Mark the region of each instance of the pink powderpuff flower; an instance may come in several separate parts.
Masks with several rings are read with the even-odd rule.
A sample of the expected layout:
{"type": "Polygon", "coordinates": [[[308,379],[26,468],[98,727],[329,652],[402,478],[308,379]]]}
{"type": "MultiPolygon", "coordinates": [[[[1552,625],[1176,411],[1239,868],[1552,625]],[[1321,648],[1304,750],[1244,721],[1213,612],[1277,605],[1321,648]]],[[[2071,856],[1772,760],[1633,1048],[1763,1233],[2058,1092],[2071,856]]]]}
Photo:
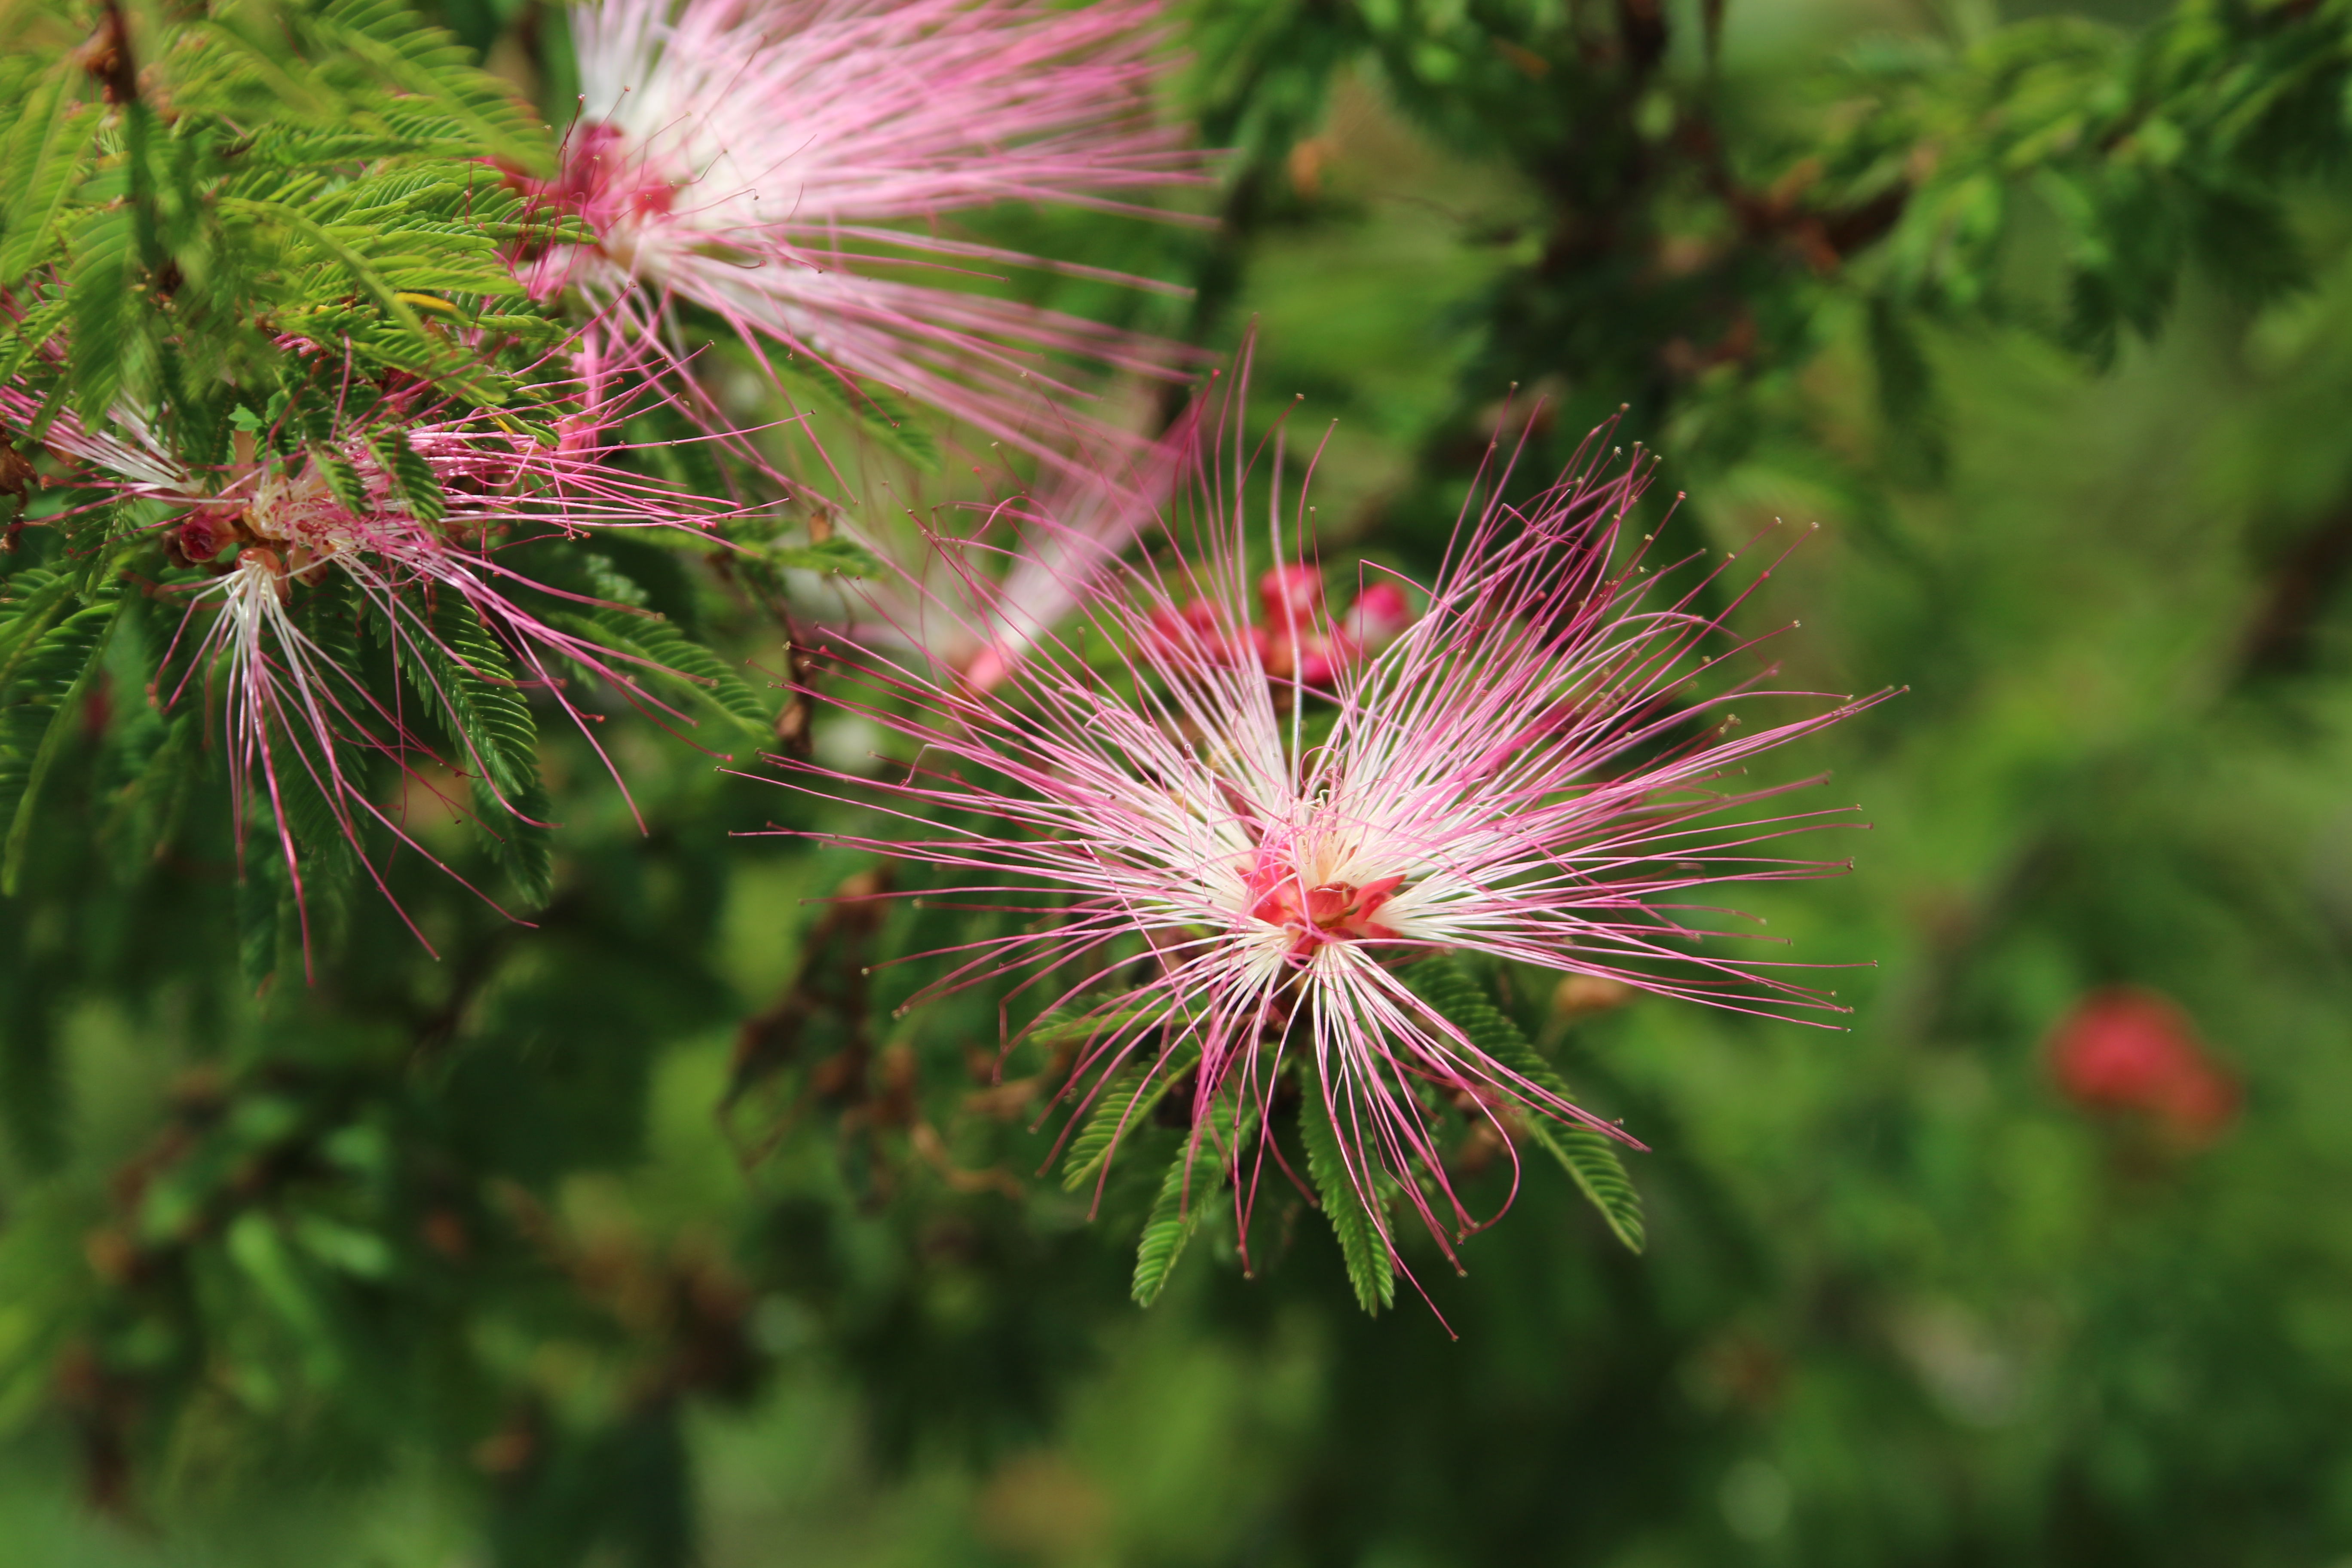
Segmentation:
{"type": "MultiPolygon", "coordinates": [[[[1415,619],[1373,582],[1357,600],[1392,639],[1335,659],[1327,700],[1268,665],[1253,611],[1289,647],[1340,645],[1310,564],[1304,484],[1286,495],[1279,434],[1256,510],[1234,394],[1199,449],[1189,547],[1172,560],[1114,567],[1097,577],[1073,635],[1041,639],[996,688],[848,649],[838,659],[848,707],[901,739],[911,759],[871,778],[776,758],[803,792],[878,805],[897,831],[829,839],[945,868],[950,885],[923,896],[1040,915],[953,952],[956,966],[913,1000],[1025,971],[1022,990],[1051,982],[1046,1014],[1077,1005],[1095,1028],[1070,1080],[1083,1115],[1130,1062],[1145,1069],[1127,1115],[1160,1082],[1191,1074],[1192,1153],[1240,1125],[1265,1129],[1276,1079],[1297,1059],[1339,1140],[1348,1178],[1385,1235],[1384,1193],[1399,1194],[1444,1246],[1478,1226],[1451,1187],[1433,1116],[1449,1100],[1503,1131],[1507,1110],[1573,1121],[1632,1144],[1629,1135],[1491,1057],[1405,984],[1408,966],[1441,952],[1484,955],[1742,1011],[1805,1018],[1845,1010],[1787,963],[1718,953],[1726,915],[1690,900],[1701,886],[1831,875],[1843,867],[1780,854],[1779,839],[1852,820],[1851,811],[1759,809],[1796,786],[1737,784],[1748,762],[1877,702],[1777,689],[1759,645],[1726,624],[1753,586],[1718,611],[1701,607],[1724,563],[1677,588],[1617,540],[1647,479],[1642,467],[1607,468],[1593,444],[1555,485],[1525,504],[1501,499],[1507,462],[1488,472],[1415,619]],[[1725,706],[1775,699],[1800,704],[1794,717],[1746,731],[1725,706]],[[1251,548],[1275,555],[1269,604],[1256,605],[1251,548]]],[[[1217,1149],[1232,1173],[1242,1237],[1269,1137],[1217,1149]]]]}
{"type": "Polygon", "coordinates": [[[659,343],[671,298],[709,310],[760,353],[771,343],[849,381],[867,377],[1024,450],[1062,456],[1059,428],[1034,428],[1021,414],[1079,394],[1052,375],[1046,355],[1065,355],[1162,377],[1176,349],[1083,319],[937,284],[981,268],[1047,268],[1180,294],[1166,286],[954,239],[936,232],[941,216],[1003,202],[1046,202],[1147,214],[1118,195],[1197,180],[1196,162],[1147,119],[1156,0],[1113,0],[1076,7],[1018,0],[604,0],[572,12],[585,118],[566,137],[559,175],[533,190],[552,210],[578,215],[596,237],[593,244],[545,246],[518,262],[521,279],[541,298],[573,287],[596,311],[597,331],[659,343]]]}
{"type": "MultiPolygon", "coordinates": [[[[239,438],[240,459],[214,473],[181,462],[136,412],[117,408],[104,431],[63,413],[42,434],[51,452],[85,470],[78,479],[112,495],[175,508],[167,546],[183,563],[210,563],[234,544],[236,555],[192,593],[189,614],[164,662],[192,647],[180,685],[158,696],[173,703],[198,672],[225,666],[227,742],[241,847],[247,790],[259,787],[271,804],[282,856],[308,934],[308,906],[286,795],[299,766],[378,889],[390,892],[362,841],[368,821],[433,860],[353,772],[360,755],[385,755],[421,783],[415,761],[434,756],[399,712],[311,637],[296,610],[294,592],[343,575],[446,707],[457,703],[439,671],[457,670],[509,684],[447,637],[425,605],[432,598],[460,603],[522,671],[522,686],[551,695],[627,792],[566,679],[571,667],[600,679],[661,721],[695,721],[645,686],[664,667],[566,630],[517,600],[518,586],[550,594],[498,560],[494,545],[551,535],[579,537],[612,528],[711,528],[732,509],[596,460],[607,437],[585,433],[603,421],[593,390],[550,448],[488,413],[422,418],[401,436],[439,488],[440,504],[425,505],[386,468],[364,430],[299,457],[260,456],[250,437],[239,438]],[[355,509],[338,494],[325,465],[344,462],[366,503],[355,509]]],[[[458,764],[505,813],[530,821],[509,783],[514,772],[464,736],[458,764]]],[[[33,427],[40,405],[21,389],[0,386],[0,426],[33,427]]],[[[615,607],[579,595],[554,594],[587,608],[615,607]]],[[[555,398],[577,387],[540,388],[555,398]]]]}
{"type": "Polygon", "coordinates": [[[2178,1146],[2193,1149],[2213,1143],[2237,1118],[2241,1098],[2237,1082],[2207,1049],[2191,1018],[2176,1004],[2161,994],[2136,987],[2108,987],[2082,998],[2054,1030],[2048,1050],[2052,1073],[2063,1093],[2081,1109],[2100,1113],[2126,1112],[2150,1117],[2178,1146]]]}

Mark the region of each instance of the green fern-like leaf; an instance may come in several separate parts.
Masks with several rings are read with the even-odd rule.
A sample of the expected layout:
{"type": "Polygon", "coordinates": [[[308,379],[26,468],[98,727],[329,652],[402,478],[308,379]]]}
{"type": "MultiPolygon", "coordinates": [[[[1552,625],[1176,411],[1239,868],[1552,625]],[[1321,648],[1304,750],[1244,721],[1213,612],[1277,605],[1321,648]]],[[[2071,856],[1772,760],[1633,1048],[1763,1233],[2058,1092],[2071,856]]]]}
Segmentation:
{"type": "Polygon", "coordinates": [[[364,483],[355,465],[341,454],[320,447],[313,451],[312,459],[327,479],[330,488],[337,500],[354,514],[363,516],[373,510],[364,483]]]}
{"type": "MultiPolygon", "coordinates": [[[[1300,1111],[1299,1126],[1307,1158],[1308,1171],[1324,1211],[1339,1242],[1352,1289],[1361,1308],[1372,1316],[1394,1304],[1396,1268],[1385,1222],[1371,1209],[1348,1167],[1340,1134],[1318,1089],[1311,1087],[1300,1111]]],[[[1377,1193],[1382,1175],[1368,1162],[1360,1177],[1377,1193]]]]}
{"type": "Polygon", "coordinates": [[[326,43],[365,60],[394,85],[430,100],[472,139],[479,155],[492,155],[537,174],[551,173],[551,152],[547,132],[501,82],[473,66],[469,51],[446,30],[422,23],[414,11],[394,0],[333,0],[312,24],[326,43]]]}
{"type": "Polygon", "coordinates": [[[74,352],[69,359],[72,404],[84,419],[97,422],[117,400],[139,361],[142,317],[132,282],[134,227],[129,209],[116,208],[99,211],[79,225],[72,242],[73,257],[67,279],[74,352]]]}
{"type": "Polygon", "coordinates": [[[1219,1136],[1184,1143],[1168,1167],[1139,1240],[1130,1293],[1139,1306],[1150,1307],[1158,1299],[1203,1214],[1203,1204],[1218,1186],[1220,1159],[1227,1159],[1255,1133],[1255,1111],[1244,1113],[1236,1129],[1231,1110],[1220,1104],[1212,1113],[1212,1125],[1219,1136]]]}
{"type": "Polygon", "coordinates": [[[853,422],[861,433],[883,448],[925,471],[936,469],[941,461],[940,448],[912,413],[885,392],[863,383],[849,383],[824,366],[806,363],[790,356],[777,355],[770,362],[788,391],[805,395],[806,400],[853,422]]]}
{"type": "Polygon", "coordinates": [[[817,543],[803,545],[768,545],[760,548],[760,552],[767,563],[781,569],[802,570],[860,579],[881,575],[882,565],[869,552],[847,539],[836,536],[817,543]]]}
{"type": "Polygon", "coordinates": [[[396,494],[413,514],[427,523],[437,522],[447,514],[447,500],[429,465],[409,441],[405,433],[396,429],[379,432],[370,446],[396,494]]]}
{"type": "Polygon", "coordinates": [[[1179,1152],[1167,1170],[1139,1244],[1131,1292],[1138,1305],[1148,1307],[1155,1303],[1199,1221],[1201,1211],[1197,1201],[1187,1202],[1187,1175],[1197,1168],[1189,1144],[1179,1152]]]}
{"type": "Polygon", "coordinates": [[[592,592],[609,603],[592,608],[559,612],[549,618],[563,628],[625,657],[624,674],[690,694],[699,704],[735,722],[755,742],[765,742],[772,732],[772,709],[731,666],[665,617],[645,608],[649,595],[604,555],[591,553],[582,558],[592,592]]]}
{"type": "Polygon", "coordinates": [[[1087,1121],[1067,1146],[1064,1158],[1063,1187],[1076,1192],[1093,1179],[1111,1155],[1118,1140],[1148,1121],[1180,1074],[1163,1070],[1146,1086],[1147,1067],[1139,1064],[1123,1069],[1104,1087],[1087,1121]]]}
{"type": "Polygon", "coordinates": [[[237,886],[235,907],[240,969],[247,987],[257,994],[267,988],[279,969],[281,955],[299,946],[299,925],[277,842],[248,844],[241,879],[237,886]]]}
{"type": "Polygon", "coordinates": [[[74,59],[59,59],[24,100],[15,121],[0,142],[0,286],[12,288],[53,252],[58,217],[84,171],[91,146],[91,117],[81,114],[75,98],[76,79],[82,75],[74,59]]]}
{"type": "Polygon", "coordinates": [[[4,698],[16,680],[19,670],[49,629],[76,606],[73,578],[65,574],[37,567],[20,572],[8,581],[5,595],[0,595],[0,698],[4,698]]]}
{"type": "MultiPolygon", "coordinates": [[[[1412,972],[1414,990],[1438,1013],[1464,1033],[1477,1049],[1563,1100],[1573,1100],[1572,1091],[1510,1018],[1490,1001],[1482,988],[1449,957],[1426,962],[1412,972]]],[[[1561,1164],[1618,1237],[1631,1251],[1641,1252],[1645,1242],[1640,1199],[1611,1140],[1584,1127],[1560,1123],[1538,1112],[1525,1119],[1529,1132],[1561,1164]]]]}
{"type": "Polygon", "coordinates": [[[543,785],[536,779],[502,804],[478,778],[471,784],[475,830],[515,889],[527,911],[544,908],[552,893],[554,868],[552,837],[548,825],[553,805],[543,785]]]}
{"type": "Polygon", "coordinates": [[[508,658],[471,606],[455,593],[437,595],[429,615],[403,626],[400,637],[401,662],[412,685],[441,721],[467,764],[488,782],[498,799],[518,806],[523,796],[540,787],[535,722],[517,686],[508,658]]]}
{"type": "Polygon", "coordinates": [[[70,305],[69,298],[59,298],[27,312],[21,321],[0,321],[0,384],[13,380],[33,358],[66,324],[70,305]]]}
{"type": "Polygon", "coordinates": [[[114,793],[100,834],[102,841],[112,847],[121,874],[128,878],[173,841],[185,803],[205,765],[201,713],[192,709],[166,721],[160,718],[141,738],[137,750],[124,759],[133,771],[114,793]]]}
{"type": "Polygon", "coordinates": [[[571,628],[611,649],[650,662],[632,671],[658,679],[666,675],[712,709],[736,721],[753,738],[764,742],[772,734],[772,716],[768,705],[731,666],[662,616],[603,608],[583,614],[567,614],[562,618],[571,628]]]}
{"type": "Polygon", "coordinates": [[[120,601],[110,598],[69,614],[31,641],[11,663],[11,677],[0,694],[0,823],[5,823],[5,852],[0,852],[0,892],[16,893],[43,782],[73,726],[79,700],[92,679],[121,612],[120,601]]]}

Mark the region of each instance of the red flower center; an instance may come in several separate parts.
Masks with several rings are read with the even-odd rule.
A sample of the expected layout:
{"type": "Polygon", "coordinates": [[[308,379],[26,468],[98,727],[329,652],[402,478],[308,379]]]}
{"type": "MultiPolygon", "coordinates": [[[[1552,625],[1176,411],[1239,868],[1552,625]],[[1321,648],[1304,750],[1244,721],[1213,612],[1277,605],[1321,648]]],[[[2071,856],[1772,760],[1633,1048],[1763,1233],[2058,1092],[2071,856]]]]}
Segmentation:
{"type": "Polygon", "coordinates": [[[561,173],[546,191],[601,230],[625,220],[665,215],[670,211],[678,190],[675,183],[659,175],[627,149],[622,131],[604,122],[588,121],[574,133],[561,173]]]}
{"type": "Polygon", "coordinates": [[[1252,918],[1291,931],[1290,961],[1301,963],[1325,943],[1349,940],[1395,939],[1399,931],[1376,918],[1405,879],[1400,875],[1359,884],[1339,879],[1308,885],[1290,858],[1263,851],[1245,877],[1252,918]]]}

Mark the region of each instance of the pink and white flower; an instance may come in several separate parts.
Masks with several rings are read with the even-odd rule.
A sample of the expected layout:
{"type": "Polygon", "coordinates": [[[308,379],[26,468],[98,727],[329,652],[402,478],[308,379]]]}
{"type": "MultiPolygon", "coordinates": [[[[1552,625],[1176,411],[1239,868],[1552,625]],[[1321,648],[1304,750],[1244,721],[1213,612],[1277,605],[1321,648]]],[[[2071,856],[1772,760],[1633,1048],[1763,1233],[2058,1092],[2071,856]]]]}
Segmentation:
{"type": "MultiPolygon", "coordinates": [[[[1385,1228],[1382,1191],[1399,1193],[1444,1243],[1477,1226],[1451,1187],[1435,1122],[1447,1101],[1498,1125],[1507,1110],[1574,1121],[1631,1143],[1622,1131],[1495,1059],[1408,987],[1402,970],[1429,955],[1460,951],[1736,1009],[1805,1018],[1843,1010],[1796,965],[1720,952],[1733,921],[1692,900],[1702,886],[1825,876],[1839,867],[1783,853],[1783,838],[1853,819],[1849,810],[1789,812],[1768,804],[1796,786],[1742,783],[1746,763],[1874,703],[1778,689],[1759,637],[1740,637],[1702,598],[1728,564],[1699,568],[1679,587],[1619,544],[1647,474],[1591,455],[1531,501],[1501,499],[1507,466],[1489,473],[1415,619],[1375,576],[1360,594],[1364,636],[1334,623],[1313,566],[1303,483],[1290,489],[1279,435],[1252,460],[1239,438],[1237,395],[1198,451],[1189,550],[1171,561],[1108,567],[1093,580],[1077,632],[1039,639],[997,686],[846,648],[837,662],[849,706],[904,742],[908,758],[869,779],[779,758],[794,788],[878,805],[895,828],[833,840],[945,868],[941,897],[1043,914],[965,949],[922,996],[1025,972],[1054,1010],[1078,1006],[1098,1024],[1072,1079],[1086,1109],[1130,1062],[1147,1068],[1133,1105],[1168,1077],[1190,1072],[1194,1151],[1221,1126],[1265,1125],[1276,1079],[1301,1059],[1343,1146],[1349,1180],[1385,1228]],[[1275,647],[1327,650],[1328,699],[1311,690],[1299,660],[1272,668],[1275,647]],[[1794,702],[1790,718],[1744,730],[1725,709],[1732,702],[1794,702]]],[[[1265,1144],[1222,1148],[1245,1219],[1265,1144]]]]}
{"type": "Polygon", "coordinates": [[[1165,375],[1173,350],[1103,324],[940,284],[983,268],[1039,268],[1114,277],[947,237],[935,228],[940,216],[1003,202],[1044,202],[1139,212],[1126,195],[1192,179],[1196,162],[1148,118],[1157,0],[1112,0],[1070,8],[1028,0],[605,0],[572,12],[585,116],[565,140],[561,173],[536,194],[593,229],[594,244],[549,246],[522,262],[523,280],[541,297],[571,286],[594,307],[601,330],[659,342],[672,298],[713,312],[758,350],[769,343],[845,379],[868,378],[1026,450],[1062,453],[1061,425],[1041,401],[1083,395],[1055,377],[1051,355],[1165,375]]]}
{"type": "MultiPolygon", "coordinates": [[[[205,472],[179,459],[137,412],[117,408],[104,429],[61,413],[42,432],[48,449],[79,468],[75,480],[105,495],[172,508],[169,544],[176,560],[197,566],[236,552],[189,593],[190,609],[165,662],[181,666],[178,686],[156,694],[168,706],[217,666],[226,678],[225,722],[241,835],[249,789],[267,795],[288,875],[309,919],[287,791],[307,781],[380,889],[384,878],[362,847],[368,823],[433,859],[355,771],[366,754],[392,758],[413,780],[434,753],[402,713],[398,695],[379,695],[305,628],[294,595],[335,574],[348,580],[393,647],[446,708],[446,670],[486,675],[436,620],[433,603],[461,605],[520,670],[520,686],[549,695],[621,782],[573,689],[572,672],[592,676],[661,720],[695,723],[645,683],[663,667],[567,629],[517,593],[551,594],[501,561],[500,548],[536,537],[584,535],[614,529],[709,529],[733,509],[600,461],[608,407],[568,384],[538,390],[578,406],[551,447],[489,412],[442,417],[411,407],[406,430],[388,419],[289,457],[240,436],[236,461],[205,472]],[[406,445],[438,488],[437,502],[421,502],[379,457],[383,431],[406,445]],[[344,464],[363,504],[353,506],[329,478],[328,464],[344,464]]],[[[530,821],[501,763],[461,733],[456,763],[504,813],[530,821]]],[[[34,427],[40,406],[20,389],[0,386],[0,426],[34,427]]],[[[555,594],[585,608],[613,607],[579,594],[555,594]]]]}

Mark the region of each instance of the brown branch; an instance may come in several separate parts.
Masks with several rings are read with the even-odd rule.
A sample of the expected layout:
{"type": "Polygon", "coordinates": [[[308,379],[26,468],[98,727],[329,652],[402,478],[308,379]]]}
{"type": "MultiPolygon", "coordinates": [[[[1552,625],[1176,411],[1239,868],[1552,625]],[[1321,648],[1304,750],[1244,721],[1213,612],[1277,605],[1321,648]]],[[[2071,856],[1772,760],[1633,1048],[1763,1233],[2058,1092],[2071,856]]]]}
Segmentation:
{"type": "Polygon", "coordinates": [[[2352,573],[2352,508],[2340,510],[2302,538],[2271,571],[2262,605],[2249,626],[2240,659],[2242,677],[2286,672],[2304,668],[2310,662],[2316,626],[2328,603],[2352,573]]]}

